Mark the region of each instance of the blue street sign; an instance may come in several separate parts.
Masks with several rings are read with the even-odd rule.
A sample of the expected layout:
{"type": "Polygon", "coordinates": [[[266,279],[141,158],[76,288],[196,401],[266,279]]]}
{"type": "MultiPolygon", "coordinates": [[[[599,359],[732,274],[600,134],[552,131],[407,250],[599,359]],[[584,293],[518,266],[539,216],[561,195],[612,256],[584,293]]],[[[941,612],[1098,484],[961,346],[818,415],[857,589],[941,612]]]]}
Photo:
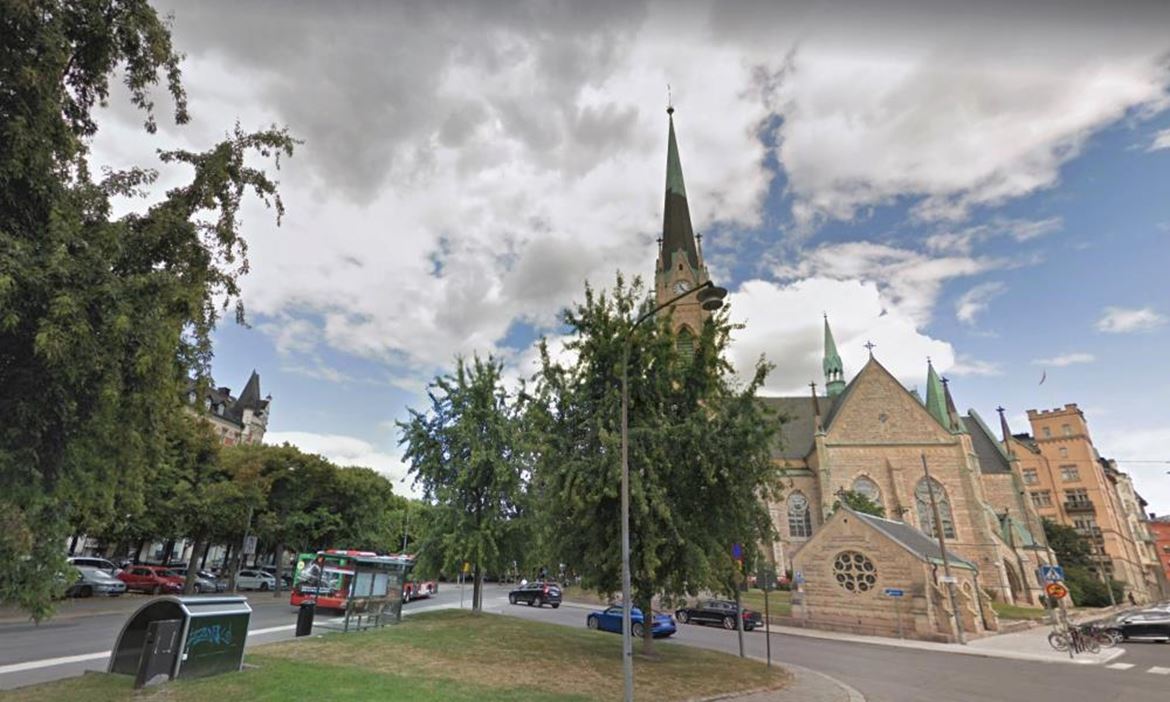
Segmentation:
{"type": "Polygon", "coordinates": [[[804,583],[805,579],[802,571],[796,571],[794,575],[794,582],[799,585],[804,583]]]}
{"type": "Polygon", "coordinates": [[[1061,566],[1051,565],[1040,565],[1039,570],[1040,580],[1045,583],[1062,582],[1065,578],[1065,574],[1061,566]]]}
{"type": "Polygon", "coordinates": [[[883,593],[887,596],[895,598],[899,598],[904,596],[904,590],[895,588],[886,588],[883,593]]]}
{"type": "Polygon", "coordinates": [[[732,545],[732,555],[735,560],[742,560],[743,555],[742,550],[742,546],[737,543],[732,545]]]}

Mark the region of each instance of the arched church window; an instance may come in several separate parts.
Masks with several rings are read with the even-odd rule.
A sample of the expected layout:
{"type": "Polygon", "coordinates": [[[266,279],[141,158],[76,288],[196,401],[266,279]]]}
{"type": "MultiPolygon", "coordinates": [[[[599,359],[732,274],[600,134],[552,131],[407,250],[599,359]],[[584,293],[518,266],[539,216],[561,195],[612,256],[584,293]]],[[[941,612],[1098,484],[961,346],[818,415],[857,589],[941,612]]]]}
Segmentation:
{"type": "Polygon", "coordinates": [[[788,513],[789,535],[794,538],[806,538],[811,536],[812,527],[808,499],[801,493],[797,492],[788,497],[788,513]]]}
{"type": "Polygon", "coordinates": [[[915,498],[919,522],[923,531],[937,538],[937,533],[934,523],[930,494],[933,485],[934,496],[942,522],[943,534],[946,538],[956,538],[952,509],[945,488],[937,481],[931,478],[929,485],[924,477],[918,484],[915,490],[915,498]]]}
{"type": "Polygon", "coordinates": [[[837,555],[833,564],[834,577],[839,586],[851,592],[867,592],[876,587],[876,568],[872,561],[863,554],[853,551],[846,551],[837,555]]]}
{"type": "Polygon", "coordinates": [[[853,492],[863,495],[871,501],[880,504],[880,490],[877,484],[871,479],[865,476],[860,476],[853,482],[852,489],[853,492]]]}
{"type": "Polygon", "coordinates": [[[677,338],[677,347],[681,355],[685,358],[692,358],[695,350],[695,338],[693,333],[688,328],[684,327],[679,331],[677,338]]]}

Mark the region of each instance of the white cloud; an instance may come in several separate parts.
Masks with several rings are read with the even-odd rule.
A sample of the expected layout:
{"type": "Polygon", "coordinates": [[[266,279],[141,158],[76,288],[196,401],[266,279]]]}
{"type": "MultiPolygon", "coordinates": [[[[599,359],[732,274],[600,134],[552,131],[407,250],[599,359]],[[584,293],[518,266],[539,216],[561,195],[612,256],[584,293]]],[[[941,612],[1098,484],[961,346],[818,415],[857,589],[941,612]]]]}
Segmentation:
{"type": "Polygon", "coordinates": [[[803,394],[809,392],[808,383],[814,380],[823,389],[823,312],[827,314],[848,379],[858,372],[868,359],[867,342],[874,342],[874,356],[909,388],[924,383],[928,355],[941,371],[954,366],[955,354],[950,344],[922,334],[911,317],[899,307],[892,307],[884,300],[875,283],[813,277],[785,285],[759,280],[747,281],[729,295],[732,322],[745,325],[734,333],[730,354],[732,363],[742,373],[748,373],[762,353],[776,367],[767,379],[765,394],[803,394]]]}
{"type": "Polygon", "coordinates": [[[798,264],[777,266],[775,273],[783,279],[818,277],[876,283],[885,305],[899,308],[917,328],[928,323],[944,283],[952,279],[971,276],[991,270],[1004,264],[994,259],[959,256],[932,257],[911,250],[870,242],[848,242],[825,245],[803,254],[798,264]]]}
{"type": "Polygon", "coordinates": [[[993,362],[985,361],[963,356],[960,356],[949,369],[949,373],[953,375],[964,376],[997,376],[1002,374],[1002,370],[999,364],[993,362]]]}
{"type": "Polygon", "coordinates": [[[977,315],[986,310],[993,298],[1005,292],[1006,286],[1000,282],[988,282],[974,286],[964,293],[956,303],[956,319],[965,324],[973,324],[977,315]]]}
{"type": "Polygon", "coordinates": [[[1083,352],[1072,352],[1074,353],[1063,354],[1053,357],[1032,360],[1032,364],[1050,367],[1063,367],[1075,364],[1091,363],[1096,360],[1094,354],[1083,352]]]}
{"type": "Polygon", "coordinates": [[[392,482],[396,494],[417,498],[423,495],[411,485],[412,480],[408,475],[408,467],[400,457],[382,451],[368,441],[352,436],[294,431],[280,432],[266,432],[265,443],[270,445],[291,444],[306,452],[318,454],[343,467],[356,466],[372,468],[386,477],[392,482]]]}
{"type": "Polygon", "coordinates": [[[1149,503],[1148,510],[1163,515],[1170,513],[1170,478],[1167,474],[1170,468],[1170,426],[1134,426],[1131,421],[1123,425],[1110,425],[1094,430],[1094,442],[1103,456],[1118,459],[1119,468],[1132,476],[1136,489],[1149,503]]]}
{"type": "Polygon", "coordinates": [[[1166,129],[1158,132],[1148,149],[1148,151],[1152,151],[1166,149],[1170,149],[1170,129],[1166,129]]]}
{"type": "Polygon", "coordinates": [[[1125,333],[1151,330],[1167,323],[1167,317],[1157,312],[1152,307],[1136,308],[1111,307],[1107,307],[1096,323],[1096,329],[1101,332],[1112,333],[1125,333]]]}

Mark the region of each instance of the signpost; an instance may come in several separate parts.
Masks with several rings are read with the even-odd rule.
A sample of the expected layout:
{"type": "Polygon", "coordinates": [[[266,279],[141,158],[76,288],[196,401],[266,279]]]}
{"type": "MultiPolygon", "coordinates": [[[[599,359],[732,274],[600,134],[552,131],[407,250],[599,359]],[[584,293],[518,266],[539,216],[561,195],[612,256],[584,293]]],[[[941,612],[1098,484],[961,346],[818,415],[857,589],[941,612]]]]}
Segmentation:
{"type": "Polygon", "coordinates": [[[885,588],[883,591],[886,596],[893,599],[898,637],[903,639],[903,634],[899,603],[904,594],[904,589],[894,588],[885,588]]]}
{"type": "Polygon", "coordinates": [[[1058,583],[1065,581],[1065,574],[1062,567],[1057,565],[1041,565],[1039,568],[1039,579],[1045,583],[1058,583]]]}
{"type": "Polygon", "coordinates": [[[1045,591],[1048,596],[1056,600],[1062,599],[1068,595],[1068,589],[1063,583],[1057,582],[1050,582],[1045,587],[1045,591]]]}

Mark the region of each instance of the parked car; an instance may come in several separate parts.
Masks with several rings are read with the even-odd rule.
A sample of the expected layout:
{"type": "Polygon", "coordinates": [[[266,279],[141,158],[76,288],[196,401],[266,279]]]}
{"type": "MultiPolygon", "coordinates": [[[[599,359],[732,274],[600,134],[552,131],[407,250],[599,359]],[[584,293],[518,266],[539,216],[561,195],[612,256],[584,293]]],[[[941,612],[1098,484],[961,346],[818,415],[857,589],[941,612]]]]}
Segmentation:
{"type": "MultiPolygon", "coordinates": [[[[587,615],[586,625],[589,629],[607,631],[620,634],[622,630],[622,605],[612,605],[604,610],[593,612],[587,615]]],[[[674,620],[669,614],[657,613],[652,616],[652,636],[656,638],[668,637],[676,632],[676,626],[674,620]]],[[[640,609],[635,607],[631,611],[631,633],[634,638],[640,638],[644,633],[644,619],[640,609]]]]}
{"type": "MultiPolygon", "coordinates": [[[[222,582],[206,571],[197,571],[194,586],[194,593],[203,593],[208,592],[213,593],[226,591],[227,587],[226,583],[222,582]]],[[[185,567],[173,567],[169,570],[179,576],[185,581],[188,569],[185,567]]]]}
{"type": "Polygon", "coordinates": [[[127,590],[145,592],[155,594],[172,594],[181,593],[183,588],[184,580],[170,570],[159,566],[134,565],[118,573],[116,577],[125,583],[127,590]]]}
{"type": "Polygon", "coordinates": [[[562,592],[559,584],[552,582],[531,582],[513,589],[509,594],[509,602],[514,605],[524,603],[530,606],[542,606],[547,603],[555,609],[560,606],[562,599],[562,592]]]}
{"type": "Polygon", "coordinates": [[[252,589],[264,591],[275,589],[276,583],[275,578],[262,570],[250,569],[243,569],[238,572],[236,576],[236,585],[238,589],[252,589]]]}
{"type": "MultiPolygon", "coordinates": [[[[684,624],[690,623],[720,625],[729,630],[736,629],[736,621],[737,609],[734,601],[712,599],[700,601],[695,607],[686,607],[676,610],[675,615],[678,622],[684,624]]],[[[749,631],[763,625],[763,619],[759,612],[744,608],[742,612],[744,630],[749,631]]]]}
{"type": "Polygon", "coordinates": [[[1158,609],[1150,609],[1120,615],[1115,622],[1107,628],[1120,632],[1122,640],[1151,640],[1170,641],[1170,611],[1158,609]]]}
{"type": "Polygon", "coordinates": [[[75,567],[84,567],[97,569],[105,572],[113,576],[123,569],[107,559],[96,557],[70,557],[66,560],[75,567]]]}
{"type": "MultiPolygon", "coordinates": [[[[292,573],[295,566],[286,566],[281,573],[281,580],[285,589],[291,589],[292,585],[292,573]]],[[[276,566],[265,566],[260,569],[270,575],[275,579],[276,573],[276,566]]]]}
{"type": "Polygon", "coordinates": [[[74,568],[78,579],[66,588],[65,596],[70,597],[90,597],[97,594],[116,596],[126,593],[127,587],[125,583],[104,570],[85,566],[74,568]]]}

